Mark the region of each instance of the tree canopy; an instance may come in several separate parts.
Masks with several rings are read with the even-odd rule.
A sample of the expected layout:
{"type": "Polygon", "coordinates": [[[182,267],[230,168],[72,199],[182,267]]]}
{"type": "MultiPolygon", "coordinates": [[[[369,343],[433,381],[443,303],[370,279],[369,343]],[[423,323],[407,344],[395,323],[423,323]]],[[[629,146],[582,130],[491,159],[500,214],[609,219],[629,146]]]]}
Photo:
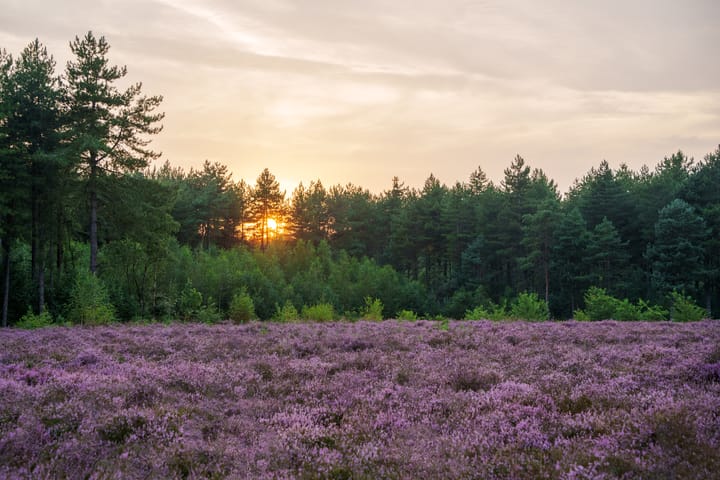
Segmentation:
{"type": "Polygon", "coordinates": [[[262,169],[254,182],[234,178],[228,166],[208,161],[187,171],[166,163],[153,164],[160,155],[151,149],[151,138],[161,130],[160,96],[144,96],[140,82],[123,89],[128,70],[110,63],[108,41],[89,32],[69,43],[73,58],[62,73],[56,73],[54,59],[37,39],[15,57],[0,49],[0,239],[3,324],[12,323],[28,312],[64,319],[89,308],[108,318],[213,317],[241,307],[263,319],[317,303],[342,313],[358,312],[380,298],[386,317],[406,312],[457,317],[474,308],[487,313],[542,302],[552,318],[567,318],[585,305],[588,290],[627,299],[627,305],[659,304],[667,309],[676,298],[694,300],[717,316],[720,297],[720,147],[697,163],[680,150],[637,172],[602,161],[561,196],[554,181],[518,154],[495,185],[479,166],[463,181],[447,185],[431,173],[421,189],[410,188],[394,176],[385,191],[375,194],[356,184],[326,185],[319,179],[297,187],[289,197],[269,169],[262,169]],[[86,296],[95,302],[79,305],[86,296]]]}

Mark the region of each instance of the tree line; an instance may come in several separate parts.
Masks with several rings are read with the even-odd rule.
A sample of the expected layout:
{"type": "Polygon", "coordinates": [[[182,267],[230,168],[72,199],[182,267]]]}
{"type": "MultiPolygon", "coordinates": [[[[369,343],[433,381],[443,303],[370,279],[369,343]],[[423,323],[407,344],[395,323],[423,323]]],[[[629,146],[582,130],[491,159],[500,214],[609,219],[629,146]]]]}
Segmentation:
{"type": "Polygon", "coordinates": [[[110,318],[222,317],[232,308],[233,299],[249,297],[259,318],[271,318],[286,308],[325,304],[348,316],[363,309],[371,298],[380,300],[387,318],[402,311],[459,318],[477,307],[492,309],[535,293],[553,318],[568,318],[585,306],[586,293],[595,287],[614,297],[669,306],[673,295],[684,294],[716,315],[720,293],[720,147],[697,163],[679,151],[638,172],[623,166],[613,171],[605,160],[579,180],[562,196],[553,180],[517,155],[497,185],[478,167],[466,181],[447,186],[431,174],[420,189],[408,188],[396,177],[380,195],[354,184],[326,186],[319,179],[286,194],[268,169],[264,169],[253,184],[234,180],[226,165],[208,162],[187,171],[169,164],[151,165],[160,155],[149,147],[152,136],[161,130],[160,96],[145,96],[139,83],[120,89],[128,69],[110,64],[108,41],[89,32],[69,43],[73,58],[59,75],[53,58],[37,39],[15,57],[0,49],[0,247],[2,251],[2,318],[4,326],[27,314],[63,319],[85,318],[87,311],[110,318]]]}

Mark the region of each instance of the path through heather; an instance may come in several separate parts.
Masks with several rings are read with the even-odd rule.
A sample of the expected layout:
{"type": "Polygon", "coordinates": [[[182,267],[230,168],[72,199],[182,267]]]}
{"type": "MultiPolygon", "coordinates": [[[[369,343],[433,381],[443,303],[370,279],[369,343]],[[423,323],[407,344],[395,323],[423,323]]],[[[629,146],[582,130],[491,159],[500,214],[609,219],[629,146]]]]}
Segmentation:
{"type": "Polygon", "coordinates": [[[0,331],[0,478],[336,478],[716,478],[720,469],[720,321],[687,324],[598,322],[530,323],[450,322],[449,331],[441,331],[435,321],[372,323],[206,325],[188,324],[0,331]]]}

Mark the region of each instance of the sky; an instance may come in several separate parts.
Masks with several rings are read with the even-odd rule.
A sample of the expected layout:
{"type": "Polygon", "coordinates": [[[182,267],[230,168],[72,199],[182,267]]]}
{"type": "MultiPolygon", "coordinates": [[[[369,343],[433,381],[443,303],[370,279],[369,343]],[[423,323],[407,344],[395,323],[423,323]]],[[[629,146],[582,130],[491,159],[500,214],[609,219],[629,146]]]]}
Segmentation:
{"type": "Polygon", "coordinates": [[[466,180],[480,166],[497,184],[517,153],[556,181],[562,192],[604,159],[615,169],[624,162],[633,169],[654,165],[679,149],[698,161],[720,145],[720,63],[718,59],[720,4],[717,0],[477,0],[0,0],[0,47],[16,55],[37,36],[58,61],[58,74],[70,58],[69,41],[89,30],[108,39],[111,63],[128,66],[127,82],[142,82],[144,94],[163,95],[164,129],[152,142],[164,160],[187,169],[200,167],[205,160],[227,164],[235,178],[253,183],[264,167],[271,169],[289,195],[298,183],[320,178],[325,185],[352,183],[377,193],[390,188],[393,175],[411,187],[421,187],[431,172],[447,185],[466,180]]]}

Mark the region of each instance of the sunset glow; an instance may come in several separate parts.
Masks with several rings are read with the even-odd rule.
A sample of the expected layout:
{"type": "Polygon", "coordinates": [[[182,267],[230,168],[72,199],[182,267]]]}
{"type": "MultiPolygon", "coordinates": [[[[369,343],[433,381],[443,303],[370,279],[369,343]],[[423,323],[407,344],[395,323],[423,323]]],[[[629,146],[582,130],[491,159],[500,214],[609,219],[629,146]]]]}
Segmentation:
{"type": "Polygon", "coordinates": [[[639,2],[535,2],[527,0],[478,2],[363,2],[351,0],[332,4],[286,0],[251,2],[152,0],[141,4],[74,1],[70,10],[64,3],[33,0],[3,4],[0,47],[17,52],[38,35],[62,67],[69,57],[67,40],[90,29],[109,38],[112,61],[129,66],[128,82],[142,81],[145,92],[164,95],[164,129],[152,145],[176,166],[197,167],[206,159],[228,165],[236,179],[252,180],[263,167],[294,182],[282,185],[289,196],[297,183],[321,178],[326,185],[354,183],[380,193],[395,175],[412,187],[420,187],[431,172],[448,185],[463,179],[480,164],[494,182],[517,153],[555,179],[562,190],[605,158],[614,168],[625,162],[635,170],[680,149],[697,159],[717,146],[720,124],[720,64],[713,60],[720,40],[720,3],[710,0],[639,2]]]}

